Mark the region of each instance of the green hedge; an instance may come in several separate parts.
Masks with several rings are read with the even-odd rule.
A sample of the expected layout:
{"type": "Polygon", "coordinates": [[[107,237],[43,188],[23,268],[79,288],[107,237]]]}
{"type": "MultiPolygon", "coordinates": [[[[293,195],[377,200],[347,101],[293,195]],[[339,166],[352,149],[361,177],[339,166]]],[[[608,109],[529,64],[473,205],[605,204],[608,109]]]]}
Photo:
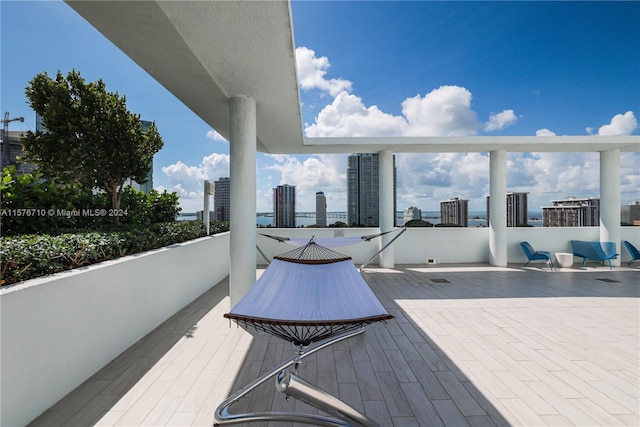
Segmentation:
{"type": "MultiPolygon", "coordinates": [[[[0,238],[1,273],[0,284],[7,285],[116,258],[166,246],[205,236],[207,234],[201,221],[179,221],[175,222],[153,224],[143,227],[123,226],[105,231],[89,231],[55,235],[35,234],[0,238]]],[[[211,234],[229,231],[228,222],[213,222],[210,227],[211,234]]]]}
{"type": "Polygon", "coordinates": [[[74,232],[81,229],[101,229],[115,223],[115,217],[118,216],[121,225],[130,225],[145,226],[149,224],[175,221],[180,211],[178,193],[159,192],[155,190],[145,193],[127,185],[122,191],[121,200],[121,209],[117,210],[112,209],[110,200],[105,193],[94,194],[91,190],[72,185],[59,185],[44,178],[42,174],[36,171],[32,173],[19,175],[14,165],[3,168],[0,184],[0,204],[1,208],[0,229],[3,236],[29,234],[58,234],[64,232],[74,232]]]}

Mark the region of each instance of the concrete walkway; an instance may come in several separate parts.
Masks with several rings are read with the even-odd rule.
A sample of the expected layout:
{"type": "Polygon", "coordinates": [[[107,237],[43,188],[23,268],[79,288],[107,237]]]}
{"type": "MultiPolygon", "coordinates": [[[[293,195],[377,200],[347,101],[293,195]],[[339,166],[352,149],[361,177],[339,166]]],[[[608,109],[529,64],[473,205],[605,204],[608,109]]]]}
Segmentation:
{"type": "MultiPolygon", "coordinates": [[[[383,426],[572,426],[640,426],[640,268],[580,268],[549,271],[541,266],[498,268],[482,265],[442,265],[438,266],[400,266],[395,269],[367,268],[363,275],[395,320],[370,326],[364,334],[339,343],[305,359],[298,374],[360,410],[383,426]]],[[[214,409],[229,394],[294,354],[291,344],[262,334],[245,332],[221,316],[229,310],[227,282],[221,282],[148,335],[31,423],[30,426],[212,426],[214,409]]],[[[296,400],[285,400],[270,380],[232,408],[232,412],[273,410],[319,412],[296,400]]],[[[268,426],[289,426],[293,424],[271,422],[268,426]]]]}

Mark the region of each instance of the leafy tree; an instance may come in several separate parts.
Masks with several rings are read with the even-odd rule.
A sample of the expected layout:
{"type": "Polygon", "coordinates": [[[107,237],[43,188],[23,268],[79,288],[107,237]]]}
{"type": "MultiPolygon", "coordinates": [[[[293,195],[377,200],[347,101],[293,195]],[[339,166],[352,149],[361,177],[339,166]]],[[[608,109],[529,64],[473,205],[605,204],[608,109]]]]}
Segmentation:
{"type": "MultiPolygon", "coordinates": [[[[112,208],[120,208],[121,196],[125,181],[130,178],[144,184],[154,155],[164,144],[154,123],[144,132],[140,116],[132,113],[126,108],[126,97],[114,92],[107,92],[105,83],[101,80],[88,83],[74,69],[65,78],[59,70],[54,81],[46,72],[36,75],[25,89],[28,103],[43,119],[44,132],[27,132],[22,142],[27,161],[34,163],[44,175],[62,183],[73,183],[89,189],[97,187],[104,190],[109,196],[112,208]]],[[[117,215],[114,222],[119,223],[117,215]]]]}
{"type": "Polygon", "coordinates": [[[337,221],[334,223],[327,226],[330,228],[347,228],[348,226],[347,224],[341,221],[337,221]]]}
{"type": "Polygon", "coordinates": [[[404,224],[406,228],[407,227],[433,227],[433,224],[428,221],[426,221],[419,219],[413,219],[404,224]]]}
{"type": "MultiPolygon", "coordinates": [[[[80,229],[111,229],[113,225],[113,215],[108,215],[110,203],[105,192],[95,194],[90,190],[72,185],[59,185],[43,178],[42,174],[36,170],[29,174],[18,174],[14,165],[3,168],[0,183],[0,204],[2,211],[0,218],[0,236],[37,233],[42,234],[55,234],[80,229]],[[90,214],[99,211],[105,215],[90,214]]],[[[122,206],[120,224],[147,227],[152,224],[168,222],[175,222],[180,211],[178,194],[151,190],[148,194],[126,185],[122,193],[122,206]]]]}

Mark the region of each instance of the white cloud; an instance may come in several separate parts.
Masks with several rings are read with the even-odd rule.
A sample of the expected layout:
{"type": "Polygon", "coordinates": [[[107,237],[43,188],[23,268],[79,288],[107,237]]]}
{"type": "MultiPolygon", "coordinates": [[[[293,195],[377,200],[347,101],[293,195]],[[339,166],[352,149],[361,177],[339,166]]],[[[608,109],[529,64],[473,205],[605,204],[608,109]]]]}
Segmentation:
{"type": "Polygon", "coordinates": [[[366,107],[360,98],[343,91],[337,95],[331,104],[324,107],[317,117],[315,123],[305,128],[305,134],[309,137],[352,137],[401,135],[406,127],[406,122],[403,118],[384,113],[375,106],[366,107]]]}
{"type": "Polygon", "coordinates": [[[536,136],[555,136],[556,134],[556,133],[546,128],[543,128],[536,131],[536,136]]]}
{"type": "MultiPolygon", "coordinates": [[[[305,135],[320,137],[376,136],[437,136],[476,135],[481,129],[487,132],[501,130],[517,122],[518,118],[514,110],[508,109],[490,116],[487,122],[481,124],[473,108],[471,91],[461,86],[442,86],[425,94],[405,99],[402,103],[401,115],[387,114],[376,106],[367,106],[358,96],[344,92],[339,93],[332,102],[321,110],[314,123],[305,127],[305,135]]],[[[438,210],[439,201],[458,196],[468,198],[473,210],[484,209],[485,196],[489,191],[489,157],[479,153],[448,153],[444,154],[400,154],[396,155],[398,170],[398,210],[413,205],[429,210],[438,210]]],[[[595,153],[564,153],[516,154],[510,154],[508,184],[509,190],[530,192],[531,210],[539,210],[540,206],[550,204],[553,199],[573,195],[585,197],[597,197],[599,193],[598,158],[595,153]]],[[[614,132],[631,132],[638,126],[632,113],[616,116],[608,127],[603,127],[599,133],[614,132]]],[[[297,171],[299,183],[304,180],[301,176],[306,172],[301,163],[282,163],[281,176],[287,176],[286,168],[293,167],[297,171]]],[[[545,128],[536,131],[536,136],[552,136],[556,133],[545,128]]],[[[341,174],[346,169],[343,167],[334,174],[341,174]]],[[[342,209],[347,209],[344,202],[342,209]]]]}
{"type": "MultiPolygon", "coordinates": [[[[350,94],[352,82],[342,79],[327,79],[326,75],[330,64],[327,57],[317,57],[314,51],[306,47],[300,47],[295,50],[299,85],[304,90],[319,89],[333,96],[334,100],[320,111],[312,124],[305,124],[305,135],[309,137],[352,137],[375,136],[458,136],[475,135],[482,126],[471,104],[472,96],[471,92],[462,86],[447,85],[436,88],[423,96],[419,94],[401,102],[402,115],[395,115],[384,112],[375,105],[367,106],[360,97],[350,94]]],[[[517,117],[512,109],[492,115],[483,128],[488,131],[500,130],[517,122],[517,117]]]]}
{"type": "Polygon", "coordinates": [[[223,136],[219,134],[216,130],[212,129],[208,131],[207,130],[206,137],[215,141],[228,142],[223,136]]]}
{"type": "Polygon", "coordinates": [[[627,202],[636,201],[640,201],[640,153],[622,152],[620,157],[621,193],[623,204],[625,204],[625,199],[627,202]]]}
{"type": "Polygon", "coordinates": [[[490,116],[489,121],[485,123],[484,130],[490,132],[497,130],[501,130],[513,124],[517,121],[517,117],[512,109],[508,109],[510,110],[505,110],[500,113],[494,114],[490,116]]]}
{"type": "MultiPolygon", "coordinates": [[[[273,186],[286,184],[296,186],[296,199],[297,209],[301,211],[311,211],[315,209],[315,192],[320,191],[325,193],[329,210],[346,210],[346,155],[333,155],[317,155],[306,158],[299,158],[295,156],[277,156],[277,163],[265,166],[264,169],[279,172],[280,178],[279,182],[273,184],[273,186]]],[[[265,191],[265,203],[270,194],[265,191]]],[[[266,210],[272,209],[271,202],[266,210]]]]}
{"type": "MultiPolygon", "coordinates": [[[[398,172],[398,210],[403,209],[409,206],[417,206],[424,210],[439,210],[439,201],[458,196],[469,199],[470,210],[485,210],[485,197],[489,192],[489,157],[480,153],[450,153],[426,154],[396,154],[396,161],[398,172]]],[[[542,206],[549,206],[553,200],[574,196],[579,197],[599,197],[599,153],[508,153],[507,185],[508,191],[518,191],[529,192],[529,211],[540,212],[542,206]]],[[[621,153],[621,188],[622,202],[640,199],[640,155],[636,153],[621,153]]]]}
{"type": "Polygon", "coordinates": [[[508,188],[512,191],[523,191],[530,192],[529,201],[529,211],[541,211],[541,206],[547,206],[551,205],[552,200],[563,199],[570,196],[583,197],[599,197],[599,157],[597,153],[542,153],[524,154],[510,153],[509,158],[509,165],[508,188]]]}
{"type": "MultiPolygon", "coordinates": [[[[352,83],[343,79],[326,79],[327,71],[330,65],[326,57],[316,57],[315,52],[307,48],[297,48],[296,53],[300,87],[304,90],[319,89],[335,98],[320,111],[312,124],[305,126],[305,135],[311,137],[416,136],[462,136],[501,130],[517,122],[518,117],[512,108],[493,115],[485,122],[480,121],[473,107],[471,92],[466,88],[452,85],[438,87],[425,94],[407,98],[401,104],[401,113],[397,115],[384,112],[375,105],[367,106],[360,97],[350,93],[352,83]]],[[[489,157],[482,153],[398,154],[396,158],[398,177],[398,193],[397,208],[401,210],[412,205],[425,210],[438,210],[440,201],[452,197],[469,198],[471,210],[485,210],[485,196],[489,191],[489,157]]],[[[530,192],[529,205],[531,211],[539,211],[541,206],[551,204],[552,200],[570,196],[599,197],[599,158],[597,153],[510,153],[508,157],[508,190],[530,192]]],[[[272,207],[272,188],[282,183],[296,186],[298,211],[313,211],[315,207],[315,191],[323,191],[327,197],[329,211],[346,211],[346,154],[309,156],[279,155],[264,155],[258,166],[257,211],[270,211],[272,207]]],[[[188,166],[180,162],[162,169],[171,183],[169,191],[178,191],[186,200],[181,199],[182,207],[191,203],[201,209],[202,199],[202,180],[228,176],[229,155],[213,154],[204,158],[199,166],[188,166]]],[[[632,153],[621,153],[621,193],[629,198],[638,199],[640,155],[632,153]]],[[[636,116],[630,111],[614,116],[610,123],[599,128],[597,135],[630,135],[638,126],[636,116]]],[[[546,128],[536,130],[536,136],[552,136],[557,134],[546,128]]],[[[206,136],[216,140],[218,134],[211,130],[206,136]]]]}
{"type": "Polygon", "coordinates": [[[282,163],[286,162],[289,157],[289,155],[283,154],[268,154],[267,156],[273,159],[278,163],[282,163]]]}
{"type": "Polygon", "coordinates": [[[305,90],[318,89],[327,92],[332,96],[336,96],[343,91],[350,91],[352,86],[350,81],[342,79],[331,79],[327,80],[325,76],[330,65],[329,61],[327,57],[315,57],[315,51],[305,47],[298,47],[296,50],[296,62],[299,86],[305,90]]]}
{"type": "Polygon", "coordinates": [[[614,116],[609,124],[601,126],[598,131],[598,135],[603,136],[613,136],[630,135],[638,127],[638,123],[634,114],[631,110],[623,114],[618,114],[614,116]]]}
{"type": "Polygon", "coordinates": [[[186,185],[189,187],[195,187],[199,181],[203,181],[206,177],[202,166],[189,166],[180,161],[179,161],[174,164],[162,168],[162,172],[167,175],[169,182],[172,186],[181,185],[181,186],[186,185]]]}
{"type": "Polygon", "coordinates": [[[458,136],[473,135],[477,133],[478,127],[477,115],[471,108],[472,93],[463,87],[455,86],[441,86],[422,97],[418,95],[412,98],[407,98],[402,103],[402,112],[409,125],[403,135],[407,136],[458,136]]]}
{"type": "Polygon", "coordinates": [[[476,113],[471,109],[471,94],[467,89],[457,86],[443,86],[428,93],[423,97],[419,95],[402,101],[402,116],[396,116],[383,112],[376,106],[367,107],[359,97],[343,92],[337,95],[333,102],[322,109],[316,118],[315,123],[306,126],[305,133],[307,137],[352,137],[375,136],[456,136],[475,135],[479,127],[476,113]]]}
{"type": "Polygon", "coordinates": [[[189,166],[180,161],[162,168],[162,172],[166,175],[170,185],[167,191],[173,192],[177,192],[180,197],[180,203],[183,211],[188,212],[203,209],[203,192],[204,180],[215,181],[221,177],[229,177],[229,155],[225,154],[212,153],[211,155],[204,157],[199,165],[195,166],[189,166]]]}
{"type": "Polygon", "coordinates": [[[439,202],[454,197],[462,197],[470,200],[470,206],[484,206],[484,194],[488,192],[489,162],[488,156],[478,153],[469,153],[407,154],[400,153],[395,156],[398,180],[398,195],[397,206],[400,211],[409,206],[417,206],[424,210],[439,210],[439,202]]]}

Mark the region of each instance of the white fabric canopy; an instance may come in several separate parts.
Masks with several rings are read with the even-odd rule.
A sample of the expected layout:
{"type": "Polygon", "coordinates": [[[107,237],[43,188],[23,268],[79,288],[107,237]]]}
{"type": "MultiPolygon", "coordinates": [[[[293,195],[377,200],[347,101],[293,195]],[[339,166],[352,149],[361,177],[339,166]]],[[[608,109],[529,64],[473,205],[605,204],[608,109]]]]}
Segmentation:
{"type": "Polygon", "coordinates": [[[275,259],[245,296],[236,304],[227,317],[236,318],[268,320],[275,323],[290,324],[307,324],[342,323],[382,317],[391,318],[350,260],[341,261],[327,264],[303,264],[275,259]]]}
{"type": "Polygon", "coordinates": [[[235,320],[240,326],[263,331],[302,346],[362,327],[367,324],[393,318],[387,312],[356,269],[350,257],[319,245],[313,240],[305,240],[307,244],[276,257],[253,286],[225,317],[235,320]]]}

